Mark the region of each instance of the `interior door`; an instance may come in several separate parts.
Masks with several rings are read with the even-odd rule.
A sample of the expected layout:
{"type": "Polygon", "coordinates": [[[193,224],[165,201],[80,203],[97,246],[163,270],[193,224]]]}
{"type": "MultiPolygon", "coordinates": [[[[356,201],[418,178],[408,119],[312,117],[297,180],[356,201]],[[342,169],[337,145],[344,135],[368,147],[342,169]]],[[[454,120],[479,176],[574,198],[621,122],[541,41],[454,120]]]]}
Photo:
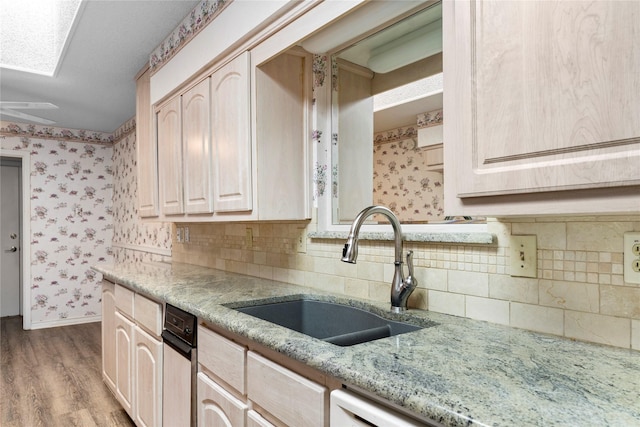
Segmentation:
{"type": "Polygon", "coordinates": [[[21,160],[2,158],[0,182],[0,195],[1,199],[0,206],[0,271],[0,317],[21,315],[21,300],[20,229],[21,160]]]}

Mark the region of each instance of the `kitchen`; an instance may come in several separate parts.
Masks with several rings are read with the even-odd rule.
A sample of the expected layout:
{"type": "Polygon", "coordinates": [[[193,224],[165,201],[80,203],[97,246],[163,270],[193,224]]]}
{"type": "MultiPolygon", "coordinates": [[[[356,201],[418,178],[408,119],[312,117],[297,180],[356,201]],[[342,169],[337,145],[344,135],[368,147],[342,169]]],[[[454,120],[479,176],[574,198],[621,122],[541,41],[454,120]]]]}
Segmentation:
{"type": "MultiPolygon", "coordinates": [[[[31,200],[31,211],[24,222],[29,224],[33,257],[24,314],[34,328],[100,320],[101,276],[90,267],[107,270],[111,264],[171,261],[313,288],[319,291],[388,304],[394,252],[390,242],[361,240],[359,263],[354,266],[339,262],[349,224],[332,224],[332,183],[309,171],[334,169],[325,153],[331,152],[332,139],[320,136],[311,146],[317,149],[314,167],[307,162],[303,178],[310,184],[293,195],[309,192],[299,199],[315,203],[311,215],[293,206],[285,206],[292,214],[287,221],[281,212],[264,212],[266,219],[224,213],[225,221],[211,222],[184,216],[176,220],[141,220],[134,204],[140,196],[140,163],[136,156],[140,123],[128,120],[114,132],[74,134],[71,130],[2,123],[2,152],[29,153],[32,169],[27,178],[32,181],[25,200],[31,200]]],[[[478,192],[508,194],[489,197],[484,205],[475,197],[462,199],[467,205],[447,208],[456,214],[478,216],[491,212],[485,224],[440,225],[425,237],[420,234],[420,226],[402,225],[407,234],[404,247],[413,250],[417,287],[409,302],[410,307],[517,328],[596,344],[592,351],[597,354],[600,344],[628,350],[637,363],[640,334],[640,291],[635,282],[625,280],[624,233],[640,231],[637,185],[608,186],[595,178],[591,191],[582,183],[569,183],[568,197],[543,192],[529,196],[522,190],[492,188],[480,182],[478,192]],[[534,277],[511,277],[513,237],[536,236],[534,277]],[[551,201],[543,199],[545,194],[552,194],[551,201]]],[[[306,13],[294,8],[273,18],[273,27],[285,27],[283,21],[290,18],[291,24],[280,45],[250,44],[252,57],[268,60],[283,50],[283,46],[309,35],[309,26],[323,27],[318,17],[331,14],[318,5],[306,13]],[[294,26],[306,16],[311,24],[294,26]]],[[[207,65],[210,59],[189,57],[190,41],[150,77],[157,80],[152,100],[164,102],[164,97],[207,65]]],[[[629,156],[618,147],[603,157],[602,170],[616,170],[615,161],[637,161],[637,141],[627,146],[629,156]]],[[[217,19],[246,14],[246,3],[238,0],[227,5],[217,19]]],[[[333,134],[328,116],[318,111],[313,128],[323,135],[333,134]]],[[[252,190],[258,215],[268,201],[282,199],[266,188],[264,197],[252,190]]],[[[447,176],[449,165],[460,168],[456,150],[447,152],[445,145],[445,182],[455,182],[455,177],[447,176]]],[[[474,189],[445,186],[444,206],[459,193],[469,193],[474,189]]],[[[316,104],[330,102],[330,95],[315,88],[316,104]]],[[[501,183],[515,181],[506,175],[493,178],[501,183]]],[[[277,160],[267,157],[256,161],[268,164],[277,160]]],[[[550,188],[543,178],[537,182],[540,188],[550,188]]],[[[207,34],[204,28],[198,37],[221,37],[207,34]]],[[[505,157],[514,153],[496,155],[491,146],[493,158],[505,157]]],[[[327,75],[322,87],[327,88],[331,80],[327,75]]],[[[230,55],[220,46],[219,56],[230,55]]],[[[552,179],[562,176],[550,169],[552,179]]],[[[268,175],[258,182],[270,182],[268,175]]],[[[278,171],[293,174],[302,171],[278,171]]]]}

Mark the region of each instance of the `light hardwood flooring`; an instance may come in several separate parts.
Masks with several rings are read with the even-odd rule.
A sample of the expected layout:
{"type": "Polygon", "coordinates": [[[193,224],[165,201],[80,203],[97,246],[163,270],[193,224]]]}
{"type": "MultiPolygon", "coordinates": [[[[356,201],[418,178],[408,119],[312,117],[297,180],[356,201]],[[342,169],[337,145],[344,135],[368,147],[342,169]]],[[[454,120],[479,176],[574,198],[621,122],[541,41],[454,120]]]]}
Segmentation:
{"type": "Polygon", "coordinates": [[[94,323],[28,331],[23,331],[21,316],[0,318],[0,427],[71,426],[133,426],[133,423],[102,381],[101,372],[101,334],[100,323],[94,323]]]}

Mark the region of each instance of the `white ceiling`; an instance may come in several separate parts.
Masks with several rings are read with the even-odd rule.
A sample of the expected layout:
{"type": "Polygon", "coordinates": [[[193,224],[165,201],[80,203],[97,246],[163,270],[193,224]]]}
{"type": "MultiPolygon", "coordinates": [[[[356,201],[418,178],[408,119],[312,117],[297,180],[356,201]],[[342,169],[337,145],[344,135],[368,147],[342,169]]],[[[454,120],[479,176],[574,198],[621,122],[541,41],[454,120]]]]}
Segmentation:
{"type": "MultiPolygon", "coordinates": [[[[6,69],[0,69],[0,100],[19,102],[50,102],[61,108],[54,110],[20,110],[26,113],[56,121],[51,126],[111,133],[126,121],[135,115],[135,76],[149,59],[149,55],[179,24],[200,1],[194,0],[86,0],[57,76],[50,77],[6,69]]],[[[1,115],[0,120],[29,122],[1,115]]]]}

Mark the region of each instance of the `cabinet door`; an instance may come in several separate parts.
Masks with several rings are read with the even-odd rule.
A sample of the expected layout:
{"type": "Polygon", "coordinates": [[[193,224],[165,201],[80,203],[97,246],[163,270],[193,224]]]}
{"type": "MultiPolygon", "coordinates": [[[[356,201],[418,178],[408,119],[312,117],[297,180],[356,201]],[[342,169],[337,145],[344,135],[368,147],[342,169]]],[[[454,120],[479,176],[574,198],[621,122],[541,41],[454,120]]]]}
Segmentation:
{"type": "Polygon", "coordinates": [[[147,426],[151,427],[161,425],[162,409],[161,405],[162,399],[162,342],[154,338],[138,327],[136,327],[134,332],[135,342],[134,348],[135,368],[135,378],[134,382],[135,398],[134,420],[138,426],[147,426]]]}
{"type": "Polygon", "coordinates": [[[259,220],[296,220],[310,218],[310,184],[311,174],[309,164],[310,135],[309,112],[311,108],[311,56],[305,52],[293,50],[282,54],[255,68],[256,115],[257,174],[259,220]]]}
{"type": "MultiPolygon", "coordinates": [[[[535,1],[525,2],[487,1],[443,2],[444,60],[444,113],[455,120],[445,121],[445,183],[456,187],[445,199],[445,203],[488,196],[635,186],[640,184],[640,108],[640,56],[629,53],[640,51],[640,38],[632,35],[640,33],[640,2],[535,1]]],[[[625,210],[609,202],[590,211],[625,210]]],[[[555,195],[556,200],[569,198],[569,193],[555,195]]],[[[539,212],[553,212],[543,207],[539,212]]]]}
{"type": "Polygon", "coordinates": [[[180,97],[175,97],[161,107],[157,114],[157,136],[159,171],[159,185],[162,211],[165,215],[184,214],[183,196],[181,122],[180,97]]]}
{"type": "Polygon", "coordinates": [[[130,416],[134,418],[133,410],[134,404],[134,396],[133,392],[134,386],[134,359],[133,344],[134,324],[117,311],[115,313],[115,340],[116,362],[116,396],[118,400],[130,416]]]}
{"type": "Polygon", "coordinates": [[[153,118],[151,113],[150,94],[150,71],[146,70],[137,80],[136,85],[136,144],[137,166],[138,214],[142,217],[154,217],[158,215],[158,185],[157,162],[157,147],[152,130],[152,122],[153,118]]]}
{"type": "Polygon", "coordinates": [[[250,211],[252,207],[251,145],[250,140],[249,53],[245,52],[215,72],[211,77],[211,113],[212,139],[214,162],[214,207],[216,212],[243,211],[250,211]]]}
{"type": "Polygon", "coordinates": [[[337,79],[338,91],[333,93],[337,99],[337,126],[338,144],[332,147],[339,161],[338,180],[338,205],[337,220],[341,222],[347,221],[351,222],[364,207],[373,205],[373,164],[374,166],[372,143],[374,132],[374,118],[372,86],[373,73],[369,70],[357,66],[346,61],[337,61],[337,79]]]}
{"type": "Polygon", "coordinates": [[[236,398],[201,372],[197,377],[197,387],[198,409],[197,421],[199,427],[244,427],[246,424],[246,415],[248,407],[245,403],[236,398]]]}
{"type": "Polygon", "coordinates": [[[211,189],[212,159],[210,136],[210,104],[209,79],[207,78],[182,95],[182,138],[184,153],[184,200],[186,213],[213,213],[213,208],[211,189]]]}
{"type": "Polygon", "coordinates": [[[114,284],[107,281],[102,281],[102,321],[101,325],[102,335],[102,371],[103,379],[112,392],[116,393],[116,340],[115,317],[116,310],[115,299],[114,284]]]}

